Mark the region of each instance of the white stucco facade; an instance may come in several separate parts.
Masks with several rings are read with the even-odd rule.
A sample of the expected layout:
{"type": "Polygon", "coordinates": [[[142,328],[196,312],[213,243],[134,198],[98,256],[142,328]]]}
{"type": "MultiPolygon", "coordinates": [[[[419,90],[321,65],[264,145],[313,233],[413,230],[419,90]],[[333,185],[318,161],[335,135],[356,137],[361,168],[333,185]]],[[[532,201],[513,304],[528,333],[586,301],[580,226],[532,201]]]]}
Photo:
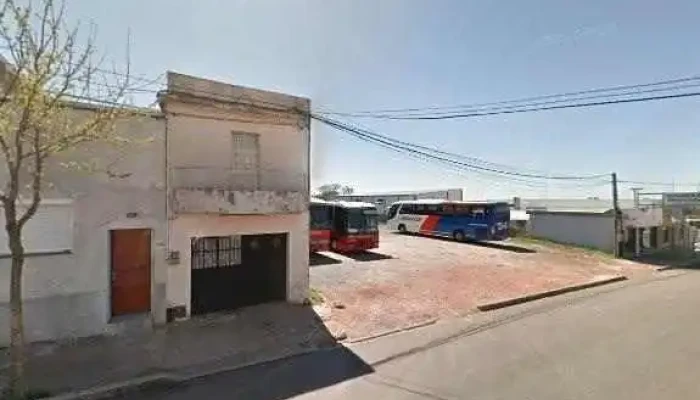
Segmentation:
{"type": "MultiPolygon", "coordinates": [[[[262,110],[254,106],[228,105],[231,97],[278,104],[308,112],[309,100],[280,94],[232,86],[176,74],[169,74],[169,92],[162,100],[162,112],[147,111],[119,122],[115,128],[118,135],[134,139],[134,144],[125,149],[95,143],[54,157],[46,169],[47,185],[42,207],[63,207],[71,212],[62,221],[71,226],[63,227],[73,238],[61,241],[58,251],[28,251],[23,277],[26,333],[28,341],[47,341],[94,335],[118,333],[135,326],[148,328],[165,323],[169,307],[184,306],[189,317],[191,276],[190,249],[192,237],[279,233],[287,234],[286,297],[289,302],[303,302],[308,292],[308,209],[309,134],[308,113],[293,114],[262,110]],[[111,317],[112,288],[110,232],[115,229],[150,229],[150,306],[148,312],[126,319],[111,317]],[[231,132],[254,134],[260,140],[259,162],[253,174],[229,175],[232,165],[231,132]],[[63,162],[97,160],[103,172],[89,173],[63,168],[63,162]],[[218,100],[186,95],[187,87],[206,91],[220,90],[218,100]],[[182,168],[191,168],[198,173],[182,176],[182,168]],[[181,256],[177,263],[168,258],[175,252],[181,256]]],[[[0,253],[0,345],[8,345],[10,261],[9,255],[0,253]]],[[[76,118],[90,112],[90,106],[75,106],[76,118]]],[[[4,168],[0,173],[0,184],[4,178],[4,168]]],[[[56,243],[46,243],[49,250],[56,243]]]]}
{"type": "MultiPolygon", "coordinates": [[[[46,252],[41,249],[54,247],[51,243],[41,244],[36,249],[28,248],[23,277],[23,290],[26,337],[30,341],[44,341],[103,334],[117,333],[126,326],[120,321],[112,320],[110,310],[110,230],[136,227],[151,229],[151,313],[140,317],[145,326],[164,321],[166,272],[164,259],[166,224],[164,154],[164,120],[159,113],[145,113],[144,115],[121,121],[115,127],[119,134],[140,142],[123,152],[109,146],[92,144],[61,155],[49,160],[46,177],[53,187],[46,186],[40,210],[46,208],[61,208],[70,213],[70,226],[61,228],[73,235],[70,247],[58,251],[46,252]],[[61,167],[63,161],[99,159],[101,165],[109,165],[119,178],[100,172],[87,173],[61,167]]],[[[9,338],[9,302],[10,259],[8,254],[0,255],[0,330],[0,346],[8,344],[9,338]]],[[[78,118],[91,110],[76,108],[75,113],[78,118]]],[[[25,235],[41,235],[43,232],[31,232],[29,223],[25,235]]]]}
{"type": "Polygon", "coordinates": [[[235,86],[174,73],[168,73],[168,94],[161,98],[161,106],[166,114],[169,185],[169,235],[170,251],[179,254],[179,261],[169,266],[167,298],[169,307],[186,307],[188,316],[191,310],[191,243],[193,238],[280,233],[287,233],[286,297],[289,302],[302,303],[306,297],[308,289],[308,256],[309,148],[310,138],[308,113],[294,111],[309,111],[309,101],[302,98],[235,86]],[[258,145],[253,168],[238,170],[233,140],[235,134],[253,135],[258,145]]]}

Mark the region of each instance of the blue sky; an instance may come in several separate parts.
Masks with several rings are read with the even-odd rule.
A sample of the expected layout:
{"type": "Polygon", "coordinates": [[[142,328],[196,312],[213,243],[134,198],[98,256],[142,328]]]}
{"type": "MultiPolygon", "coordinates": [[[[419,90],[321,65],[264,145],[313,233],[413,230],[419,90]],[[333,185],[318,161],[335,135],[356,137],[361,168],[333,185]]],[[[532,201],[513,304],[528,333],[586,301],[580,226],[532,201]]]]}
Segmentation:
{"type": "MultiPolygon", "coordinates": [[[[170,70],[309,97],[316,108],[348,111],[477,103],[626,84],[635,84],[700,74],[700,3],[696,0],[673,1],[617,0],[532,0],[528,1],[408,0],[146,0],[95,1],[91,0],[67,0],[70,17],[97,24],[98,45],[110,59],[121,60],[130,28],[132,71],[151,78],[170,70]]],[[[616,171],[623,180],[700,182],[697,159],[700,146],[700,99],[693,99],[436,122],[355,121],[386,135],[508,165],[560,174],[595,174],[616,171]]],[[[468,198],[590,196],[609,197],[610,187],[586,188],[553,185],[535,186],[474,174],[457,174],[357,140],[316,123],[314,130],[312,184],[339,182],[353,186],[359,191],[463,187],[468,198]]],[[[628,185],[622,187],[622,196],[629,197],[628,185]]]]}

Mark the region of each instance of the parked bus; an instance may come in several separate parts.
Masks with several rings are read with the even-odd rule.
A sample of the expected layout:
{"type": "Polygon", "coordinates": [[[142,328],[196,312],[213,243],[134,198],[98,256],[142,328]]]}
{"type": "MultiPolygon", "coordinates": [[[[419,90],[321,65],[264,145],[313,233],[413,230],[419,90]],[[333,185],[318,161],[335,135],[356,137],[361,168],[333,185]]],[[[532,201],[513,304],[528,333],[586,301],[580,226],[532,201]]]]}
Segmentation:
{"type": "Polygon", "coordinates": [[[475,241],[498,240],[505,240],[508,236],[510,217],[510,208],[507,202],[470,202],[426,199],[421,200],[398,202],[391,205],[387,217],[387,225],[390,230],[430,235],[451,237],[458,241],[471,240],[475,241]]]}
{"type": "Polygon", "coordinates": [[[309,229],[310,234],[309,241],[309,249],[311,253],[330,250],[331,234],[333,223],[333,203],[318,199],[311,199],[309,211],[310,224],[309,229]]]}
{"type": "Polygon", "coordinates": [[[331,238],[331,250],[343,253],[348,253],[377,248],[379,243],[378,222],[378,213],[375,205],[370,203],[337,201],[332,203],[332,210],[333,220],[331,238]]]}

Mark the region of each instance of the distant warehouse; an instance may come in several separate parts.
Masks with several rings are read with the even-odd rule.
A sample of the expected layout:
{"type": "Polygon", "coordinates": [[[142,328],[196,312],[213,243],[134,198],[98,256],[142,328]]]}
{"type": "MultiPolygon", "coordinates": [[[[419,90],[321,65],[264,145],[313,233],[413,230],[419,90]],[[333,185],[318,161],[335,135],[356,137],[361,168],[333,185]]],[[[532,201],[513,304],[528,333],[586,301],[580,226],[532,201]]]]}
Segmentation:
{"type": "Polygon", "coordinates": [[[354,194],[348,195],[341,195],[337,196],[338,200],[367,202],[376,205],[378,211],[381,215],[385,216],[389,205],[395,202],[412,200],[427,199],[463,200],[463,189],[451,189],[427,191],[404,191],[377,193],[354,194]]]}

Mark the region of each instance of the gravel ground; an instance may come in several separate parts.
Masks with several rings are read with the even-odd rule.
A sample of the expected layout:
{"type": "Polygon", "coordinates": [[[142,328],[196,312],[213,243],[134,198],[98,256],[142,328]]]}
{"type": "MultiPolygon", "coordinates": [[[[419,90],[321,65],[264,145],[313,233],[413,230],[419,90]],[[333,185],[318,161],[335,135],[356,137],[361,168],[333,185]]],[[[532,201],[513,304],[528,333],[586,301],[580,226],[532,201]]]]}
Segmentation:
{"type": "Polygon", "coordinates": [[[623,260],[616,260],[606,255],[591,251],[550,244],[512,241],[480,244],[457,243],[451,240],[418,236],[401,235],[382,230],[380,241],[380,248],[370,252],[348,256],[326,253],[312,257],[311,286],[320,290],[331,304],[342,304],[334,310],[328,324],[345,331],[351,339],[408,326],[431,319],[465,315],[474,311],[477,304],[585,282],[606,275],[622,274],[633,277],[638,274],[647,274],[654,270],[650,266],[623,260]]]}

